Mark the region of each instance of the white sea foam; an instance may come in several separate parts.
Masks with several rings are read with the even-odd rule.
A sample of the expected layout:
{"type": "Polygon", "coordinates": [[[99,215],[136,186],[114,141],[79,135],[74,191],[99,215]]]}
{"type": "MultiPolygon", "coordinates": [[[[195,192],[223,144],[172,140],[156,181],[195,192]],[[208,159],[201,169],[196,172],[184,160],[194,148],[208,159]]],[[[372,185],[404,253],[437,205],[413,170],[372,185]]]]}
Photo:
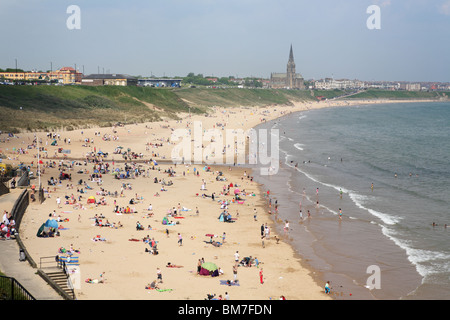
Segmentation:
{"type": "Polygon", "coordinates": [[[301,147],[305,145],[298,143],[297,143],[293,145],[295,146],[294,147],[299,150],[301,151],[305,150],[301,147]]]}
{"type": "Polygon", "coordinates": [[[390,225],[394,225],[398,223],[401,219],[400,217],[396,217],[392,215],[380,212],[373,209],[367,208],[362,204],[367,200],[368,197],[352,192],[350,192],[349,195],[350,198],[355,204],[358,208],[368,211],[370,214],[378,218],[384,223],[390,225]]]}
{"type": "Polygon", "coordinates": [[[382,226],[382,230],[383,234],[393,241],[396,245],[405,250],[407,256],[409,261],[414,265],[417,271],[421,276],[425,278],[428,276],[441,272],[450,272],[450,265],[448,261],[450,260],[450,255],[442,252],[413,248],[413,244],[411,240],[404,240],[400,239],[396,231],[386,226],[382,226]],[[446,263],[441,263],[446,260],[446,263]]]}

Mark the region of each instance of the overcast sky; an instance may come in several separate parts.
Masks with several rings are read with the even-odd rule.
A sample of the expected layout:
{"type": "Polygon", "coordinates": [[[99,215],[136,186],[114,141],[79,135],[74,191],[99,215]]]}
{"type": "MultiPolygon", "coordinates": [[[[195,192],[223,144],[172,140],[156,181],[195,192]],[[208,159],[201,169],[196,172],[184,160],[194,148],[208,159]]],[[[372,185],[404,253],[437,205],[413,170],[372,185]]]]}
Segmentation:
{"type": "Polygon", "coordinates": [[[191,72],[217,76],[251,76],[269,78],[271,72],[285,72],[291,43],[293,47],[297,71],[307,79],[318,79],[326,77],[372,80],[411,81],[450,81],[450,0],[210,0],[32,0],[0,0],[0,68],[15,67],[15,58],[19,68],[49,70],[52,61],[53,70],[65,66],[76,66],[87,74],[106,71],[146,76],[184,76],[191,72]],[[369,30],[366,23],[371,14],[366,12],[370,5],[379,5],[381,12],[380,29],[369,30]],[[72,16],[66,10],[71,4],[80,7],[80,29],[69,29],[66,22],[72,16]]]}

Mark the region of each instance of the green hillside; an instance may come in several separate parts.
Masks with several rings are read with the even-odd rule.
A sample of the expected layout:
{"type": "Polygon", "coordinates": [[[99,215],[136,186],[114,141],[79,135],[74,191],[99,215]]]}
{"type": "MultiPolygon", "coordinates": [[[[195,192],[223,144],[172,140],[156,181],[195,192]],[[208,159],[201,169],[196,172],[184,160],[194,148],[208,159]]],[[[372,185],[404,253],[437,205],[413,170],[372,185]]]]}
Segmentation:
{"type": "MultiPolygon", "coordinates": [[[[64,127],[68,129],[88,127],[94,125],[109,126],[117,122],[140,122],[155,121],[165,117],[175,118],[178,112],[188,110],[188,105],[184,102],[171,90],[135,87],[99,87],[77,86],[0,86],[0,131],[18,131],[22,128],[28,130],[46,130],[57,127],[64,127]]],[[[202,112],[204,111],[194,107],[191,112],[202,112]]]]}
{"type": "Polygon", "coordinates": [[[379,90],[374,89],[370,90],[367,90],[357,94],[345,98],[348,99],[354,99],[358,100],[363,99],[367,100],[378,99],[400,100],[407,99],[405,100],[416,99],[420,100],[433,99],[439,99],[444,97],[444,93],[447,97],[450,96],[450,92],[438,92],[416,91],[401,91],[379,90]]]}
{"type": "Polygon", "coordinates": [[[229,88],[223,89],[193,88],[178,89],[176,93],[179,97],[187,101],[192,105],[200,107],[210,107],[214,106],[229,107],[237,107],[244,106],[244,107],[273,105],[277,104],[282,105],[287,105],[291,104],[295,101],[306,101],[314,99],[308,91],[292,90],[258,89],[229,88]]]}
{"type": "MultiPolygon", "coordinates": [[[[342,96],[349,93],[341,90],[315,91],[236,88],[164,88],[101,86],[96,87],[84,86],[17,86],[1,85],[0,90],[0,130],[4,132],[18,132],[24,130],[30,131],[63,128],[68,130],[93,126],[110,126],[118,122],[127,123],[158,121],[163,118],[177,119],[180,112],[203,113],[207,112],[210,107],[217,106],[230,108],[235,107],[245,107],[283,105],[291,105],[295,102],[304,101],[315,101],[320,96],[330,99],[342,96]]],[[[369,90],[352,96],[343,97],[347,99],[436,99],[441,98],[443,93],[427,92],[419,92],[369,90]]]]}
{"type": "Polygon", "coordinates": [[[165,88],[101,86],[96,87],[84,86],[0,86],[0,130],[5,131],[18,132],[22,130],[49,130],[55,128],[64,128],[68,130],[93,126],[110,126],[118,122],[127,123],[156,121],[166,117],[176,119],[179,112],[205,113],[209,107],[216,106],[231,107],[282,104],[289,104],[297,100],[310,100],[315,99],[307,92],[300,91],[253,89],[222,89],[192,88],[179,89],[165,88]]]}

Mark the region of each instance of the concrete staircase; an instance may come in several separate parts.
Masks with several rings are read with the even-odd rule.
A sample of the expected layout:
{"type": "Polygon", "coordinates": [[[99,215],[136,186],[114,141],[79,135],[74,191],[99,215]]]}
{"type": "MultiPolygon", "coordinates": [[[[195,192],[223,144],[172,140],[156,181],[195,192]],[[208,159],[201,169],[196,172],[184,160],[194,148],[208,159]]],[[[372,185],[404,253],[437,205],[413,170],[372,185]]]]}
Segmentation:
{"type": "Polygon", "coordinates": [[[58,268],[56,268],[45,272],[40,269],[41,276],[46,279],[47,283],[48,283],[58,292],[59,292],[62,297],[67,300],[75,300],[76,298],[74,291],[69,286],[68,276],[64,272],[64,271],[58,268]]]}

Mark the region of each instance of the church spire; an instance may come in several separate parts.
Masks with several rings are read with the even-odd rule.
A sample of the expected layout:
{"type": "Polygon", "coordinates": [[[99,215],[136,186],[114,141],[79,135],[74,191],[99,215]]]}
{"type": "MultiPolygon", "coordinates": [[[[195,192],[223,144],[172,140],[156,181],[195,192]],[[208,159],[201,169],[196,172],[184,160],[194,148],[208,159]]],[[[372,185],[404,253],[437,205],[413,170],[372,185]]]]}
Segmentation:
{"type": "Polygon", "coordinates": [[[293,62],[294,60],[293,54],[292,43],[290,47],[289,62],[293,62]]]}

